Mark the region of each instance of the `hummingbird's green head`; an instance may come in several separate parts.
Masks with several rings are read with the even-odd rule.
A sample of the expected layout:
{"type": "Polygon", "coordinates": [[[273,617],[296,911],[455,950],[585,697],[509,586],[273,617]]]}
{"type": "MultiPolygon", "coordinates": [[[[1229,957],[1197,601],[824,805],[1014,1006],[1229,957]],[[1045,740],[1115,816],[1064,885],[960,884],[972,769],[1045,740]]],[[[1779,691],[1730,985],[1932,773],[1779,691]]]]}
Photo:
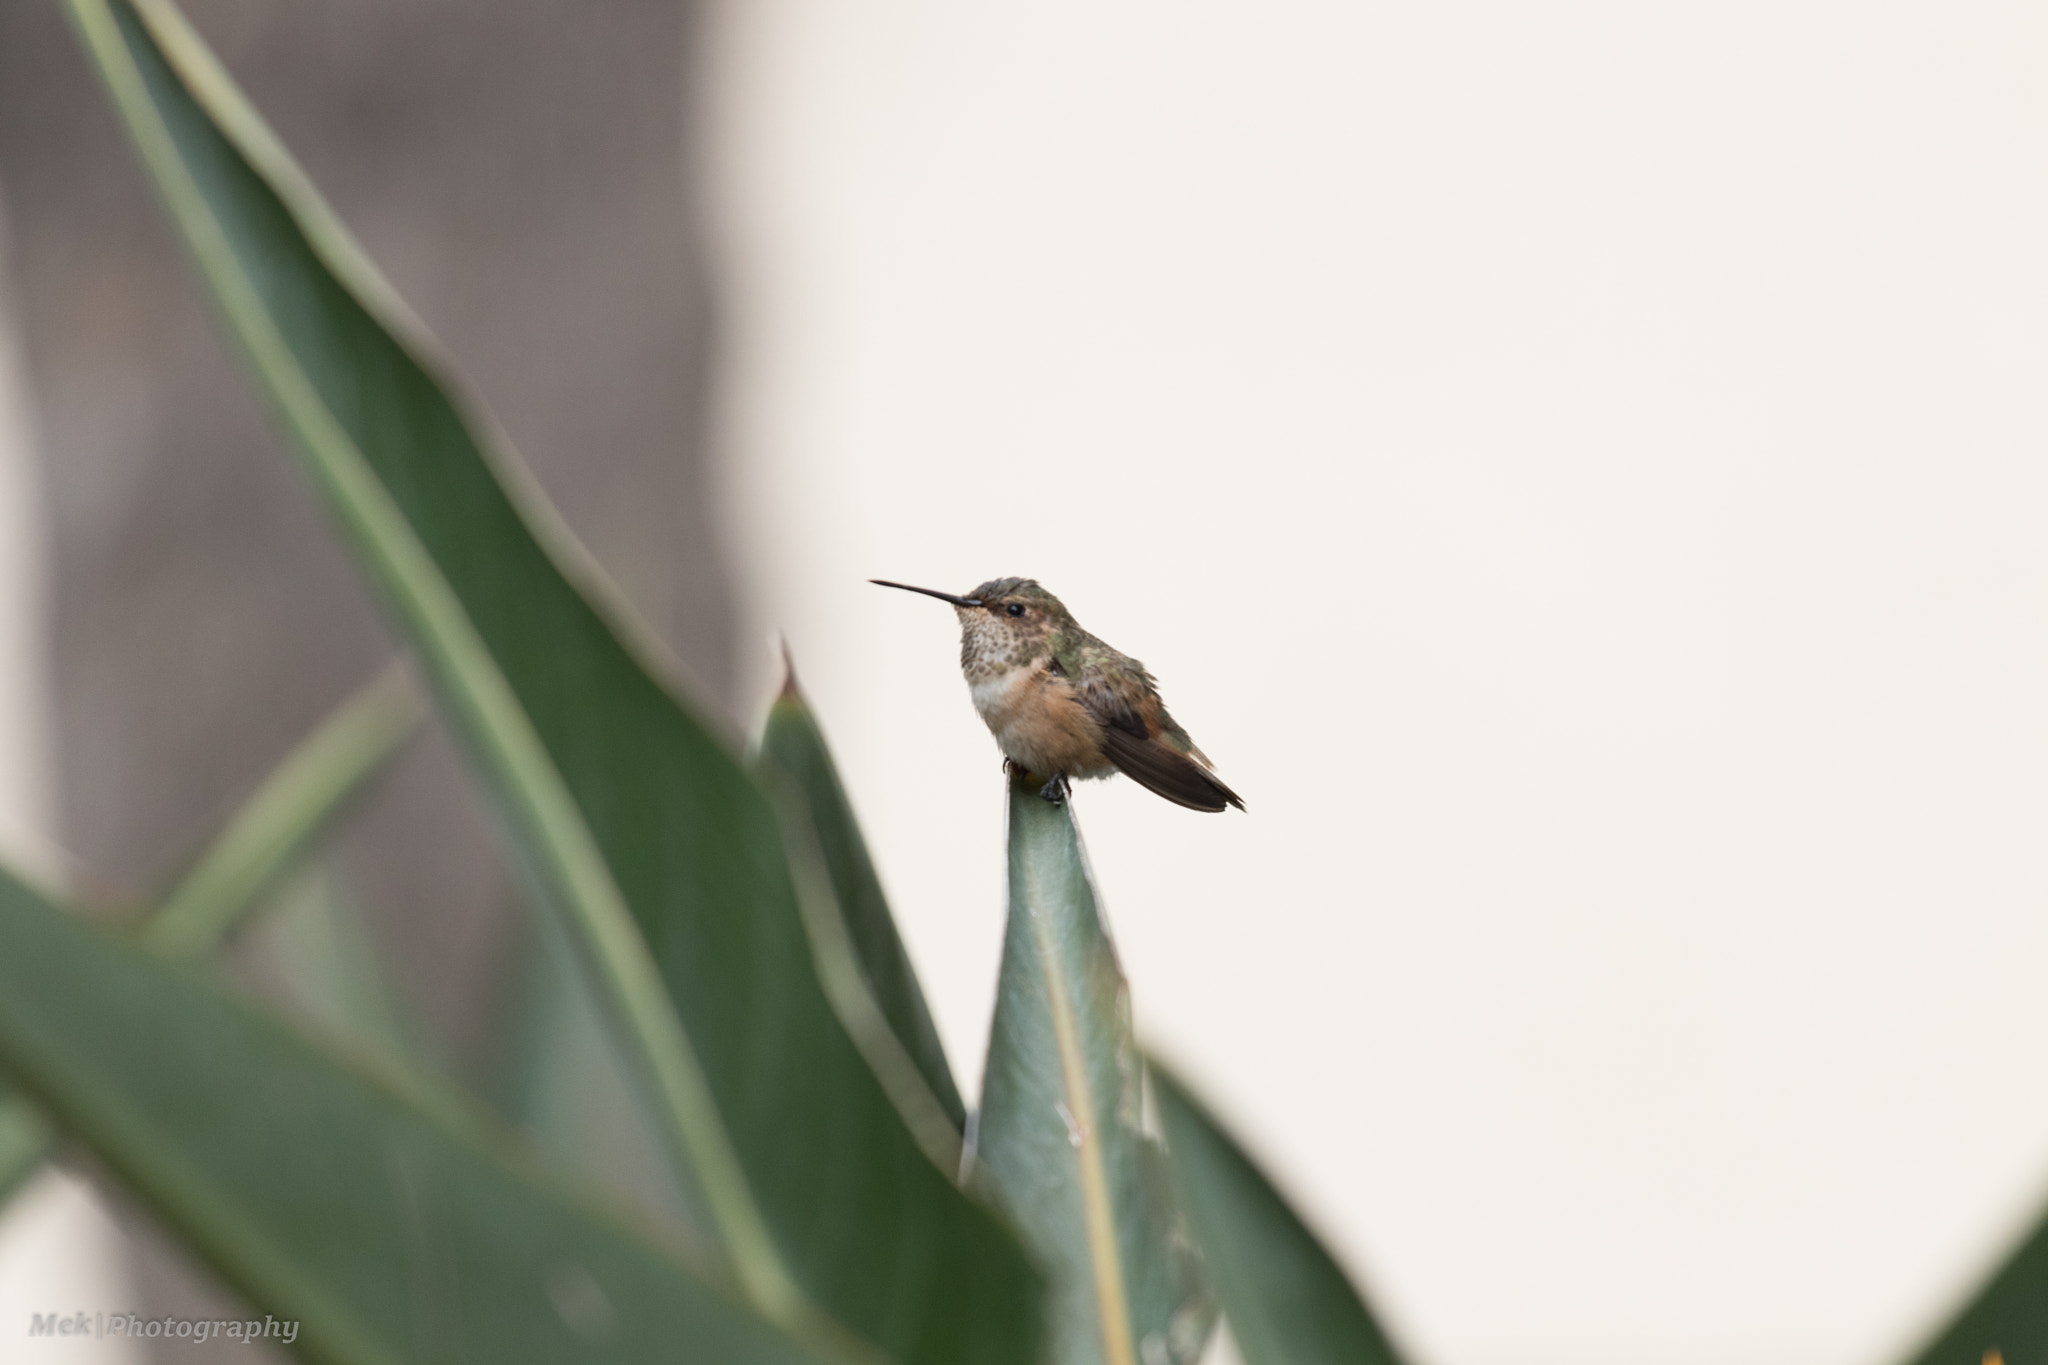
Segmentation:
{"type": "Polygon", "coordinates": [[[1075,624],[1062,602],[1032,579],[1010,577],[987,581],[963,597],[881,580],[873,582],[940,598],[953,604],[962,629],[962,668],[972,677],[1025,665],[1047,652],[1051,639],[1075,624]]]}

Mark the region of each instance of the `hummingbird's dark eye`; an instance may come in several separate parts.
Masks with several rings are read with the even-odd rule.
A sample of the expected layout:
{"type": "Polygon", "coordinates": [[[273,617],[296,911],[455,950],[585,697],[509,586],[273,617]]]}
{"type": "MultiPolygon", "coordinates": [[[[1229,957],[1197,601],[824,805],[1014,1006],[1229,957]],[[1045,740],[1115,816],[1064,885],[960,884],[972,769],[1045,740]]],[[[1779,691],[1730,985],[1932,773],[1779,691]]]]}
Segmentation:
{"type": "Polygon", "coordinates": [[[1016,603],[1007,604],[1006,610],[1008,615],[1012,617],[1022,617],[1025,613],[1025,608],[1022,604],[1016,603]]]}

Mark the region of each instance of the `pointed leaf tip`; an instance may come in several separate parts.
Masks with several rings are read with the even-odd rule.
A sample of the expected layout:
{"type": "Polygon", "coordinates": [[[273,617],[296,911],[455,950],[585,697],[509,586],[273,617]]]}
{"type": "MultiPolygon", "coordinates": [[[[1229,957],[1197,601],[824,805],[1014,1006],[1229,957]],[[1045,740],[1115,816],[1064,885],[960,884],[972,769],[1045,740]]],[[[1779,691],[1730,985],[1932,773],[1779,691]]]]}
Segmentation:
{"type": "Polygon", "coordinates": [[[821,955],[820,970],[831,992],[838,955],[846,954],[864,1000],[837,999],[841,1019],[888,1086],[897,1058],[876,1056],[874,1029],[880,1027],[913,1071],[906,1079],[928,1093],[919,1097],[897,1096],[897,1103],[930,1155],[948,1172],[955,1171],[966,1112],[925,997],[890,910],[883,888],[825,738],[795,681],[793,668],[764,725],[756,757],[764,782],[786,792],[807,827],[788,839],[794,859],[813,854],[829,883],[817,912],[831,922],[813,926],[814,950],[821,955]],[[952,1151],[951,1160],[941,1160],[941,1148],[952,1151]]]}

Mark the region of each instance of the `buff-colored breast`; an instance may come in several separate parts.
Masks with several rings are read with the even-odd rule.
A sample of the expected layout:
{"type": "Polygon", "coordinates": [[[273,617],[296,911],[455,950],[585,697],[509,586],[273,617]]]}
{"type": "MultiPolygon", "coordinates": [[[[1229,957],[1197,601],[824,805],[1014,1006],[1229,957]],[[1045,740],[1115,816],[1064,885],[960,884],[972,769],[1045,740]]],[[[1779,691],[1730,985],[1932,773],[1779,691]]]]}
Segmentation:
{"type": "Polygon", "coordinates": [[[1041,660],[1002,671],[987,673],[970,684],[975,707],[1006,756],[1039,777],[1063,773],[1073,777],[1107,776],[1115,770],[1103,754],[1099,725],[1080,703],[1065,680],[1046,672],[1041,660]]]}

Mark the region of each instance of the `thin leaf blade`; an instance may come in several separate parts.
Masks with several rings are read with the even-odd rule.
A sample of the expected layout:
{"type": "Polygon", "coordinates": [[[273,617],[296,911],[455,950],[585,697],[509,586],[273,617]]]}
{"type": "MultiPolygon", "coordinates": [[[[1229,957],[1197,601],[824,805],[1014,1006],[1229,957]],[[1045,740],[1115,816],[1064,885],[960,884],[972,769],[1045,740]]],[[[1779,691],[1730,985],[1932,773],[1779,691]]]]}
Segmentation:
{"type": "Polygon", "coordinates": [[[1158,1149],[1141,1129],[1142,1061],[1133,1038],[1126,985],[1101,916],[1071,806],[1052,806],[1015,778],[1009,790],[1009,913],[975,1149],[975,1168],[1051,1276],[1054,1359],[1062,1365],[1180,1365],[1197,1359],[1215,1317],[1206,1286],[1156,1164],[1158,1149]]]}
{"type": "Polygon", "coordinates": [[[141,935],[153,950],[175,957],[197,956],[221,941],[244,914],[254,907],[385,766],[425,718],[425,706],[408,676],[395,665],[345,701],[280,763],[214,838],[151,915],[141,935]]]}
{"type": "Polygon", "coordinates": [[[1340,1267],[1250,1159],[1177,1079],[1155,1062],[1149,1068],[1153,1091],[1181,1198],[1214,1274],[1227,1320],[1247,1365],[1399,1365],[1399,1357],[1340,1267]]]}

